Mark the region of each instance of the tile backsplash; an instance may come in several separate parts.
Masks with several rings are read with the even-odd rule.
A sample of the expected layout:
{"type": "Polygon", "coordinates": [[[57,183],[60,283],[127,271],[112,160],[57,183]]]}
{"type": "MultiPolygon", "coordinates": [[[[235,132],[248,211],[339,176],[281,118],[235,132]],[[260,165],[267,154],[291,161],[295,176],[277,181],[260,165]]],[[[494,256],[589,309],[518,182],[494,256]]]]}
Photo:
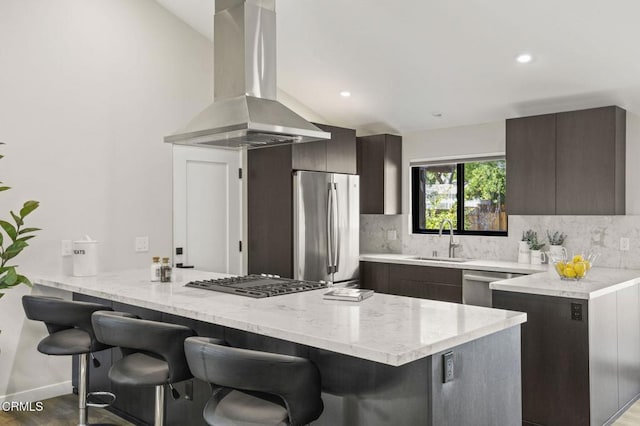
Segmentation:
{"type": "MultiPolygon", "coordinates": [[[[596,266],[640,269],[640,215],[627,215],[625,216],[509,216],[509,235],[505,237],[471,236],[455,236],[456,241],[463,245],[456,250],[456,257],[517,261],[517,248],[523,232],[529,229],[536,231],[541,240],[546,242],[546,231],[560,231],[568,235],[564,245],[570,253],[582,252],[586,249],[592,249],[600,254],[596,266]],[[629,238],[630,246],[628,251],[620,251],[620,237],[629,238]]],[[[441,256],[447,256],[449,236],[411,234],[408,215],[360,215],[360,253],[401,253],[414,255],[431,256],[434,250],[441,256]],[[397,231],[397,240],[388,240],[389,231],[397,231]]]]}

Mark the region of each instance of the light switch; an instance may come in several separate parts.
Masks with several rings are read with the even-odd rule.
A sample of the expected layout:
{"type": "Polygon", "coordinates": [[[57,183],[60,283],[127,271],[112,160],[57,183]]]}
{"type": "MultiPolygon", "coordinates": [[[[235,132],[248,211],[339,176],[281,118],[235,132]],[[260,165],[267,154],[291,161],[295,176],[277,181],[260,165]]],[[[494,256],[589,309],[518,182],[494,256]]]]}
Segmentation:
{"type": "Polygon", "coordinates": [[[628,237],[621,237],[620,240],[620,250],[623,251],[629,251],[629,245],[630,242],[628,237]]]}
{"type": "Polygon", "coordinates": [[[148,235],[143,237],[136,237],[135,240],[135,251],[138,252],[148,252],[149,250],[149,239],[148,235]]]}

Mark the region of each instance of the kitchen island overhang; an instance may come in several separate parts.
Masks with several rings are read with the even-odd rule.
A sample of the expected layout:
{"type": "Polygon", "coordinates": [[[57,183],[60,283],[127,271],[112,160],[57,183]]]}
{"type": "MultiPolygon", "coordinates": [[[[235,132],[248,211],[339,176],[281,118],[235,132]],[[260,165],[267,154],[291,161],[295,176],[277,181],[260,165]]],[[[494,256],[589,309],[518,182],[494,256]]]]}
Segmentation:
{"type": "Polygon", "coordinates": [[[306,355],[317,364],[321,372],[326,410],[317,424],[440,424],[445,420],[468,425],[471,421],[499,419],[505,424],[517,424],[521,418],[520,383],[520,324],[526,321],[526,315],[521,313],[441,302],[380,294],[358,303],[323,300],[321,290],[261,299],[256,299],[183,287],[187,281],[226,276],[202,271],[179,270],[174,283],[149,283],[146,270],[132,270],[84,278],[60,276],[44,276],[35,280],[39,286],[55,288],[90,297],[111,301],[116,308],[124,304],[215,326],[232,345],[239,345],[277,352],[286,347],[285,351],[306,355]],[[443,383],[443,353],[453,351],[454,381],[443,383]]]}

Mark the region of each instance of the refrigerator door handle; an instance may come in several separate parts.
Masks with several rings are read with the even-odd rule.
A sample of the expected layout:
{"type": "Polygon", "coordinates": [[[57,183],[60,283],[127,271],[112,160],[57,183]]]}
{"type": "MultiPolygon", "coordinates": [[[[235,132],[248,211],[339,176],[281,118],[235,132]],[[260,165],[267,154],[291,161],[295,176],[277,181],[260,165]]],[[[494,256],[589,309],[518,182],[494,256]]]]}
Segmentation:
{"type": "Polygon", "coordinates": [[[333,257],[334,263],[334,268],[333,272],[339,272],[340,252],[340,227],[339,229],[340,208],[338,199],[338,187],[337,182],[333,184],[334,200],[334,218],[333,222],[334,228],[334,253],[333,257]]]}
{"type": "Polygon", "coordinates": [[[327,209],[326,220],[327,242],[327,273],[331,274],[333,271],[333,251],[332,218],[332,214],[333,210],[332,183],[328,183],[327,209]]]}

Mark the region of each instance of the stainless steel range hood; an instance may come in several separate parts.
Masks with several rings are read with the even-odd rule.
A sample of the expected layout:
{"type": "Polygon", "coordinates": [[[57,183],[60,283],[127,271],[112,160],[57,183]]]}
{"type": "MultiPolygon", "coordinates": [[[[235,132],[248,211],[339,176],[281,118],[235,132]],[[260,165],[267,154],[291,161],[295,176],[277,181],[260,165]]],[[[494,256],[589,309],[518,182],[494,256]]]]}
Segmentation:
{"type": "Polygon", "coordinates": [[[321,130],[276,100],[276,33],[275,0],[216,0],[216,10],[214,20],[214,102],[202,111],[183,128],[163,139],[168,143],[232,148],[247,147],[251,148],[269,145],[298,143],[330,138],[330,134],[321,130]]]}

